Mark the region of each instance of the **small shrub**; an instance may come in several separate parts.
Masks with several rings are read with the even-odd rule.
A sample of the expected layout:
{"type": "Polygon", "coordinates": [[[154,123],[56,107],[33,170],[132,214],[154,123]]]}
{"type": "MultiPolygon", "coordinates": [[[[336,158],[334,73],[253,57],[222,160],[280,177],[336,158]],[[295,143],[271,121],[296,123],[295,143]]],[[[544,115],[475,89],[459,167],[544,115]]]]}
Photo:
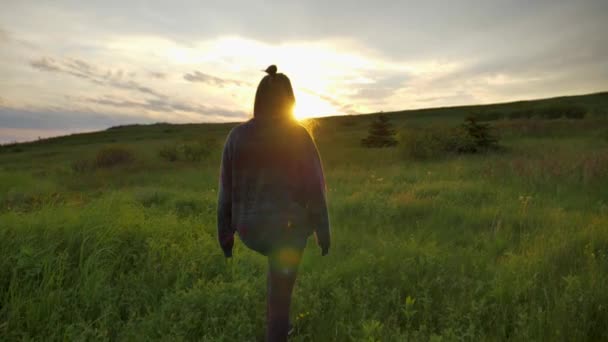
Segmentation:
{"type": "Polygon", "coordinates": [[[446,152],[459,153],[470,153],[475,152],[476,142],[474,138],[465,130],[460,127],[458,128],[454,128],[445,131],[445,135],[441,138],[443,142],[443,147],[446,152]]]}
{"type": "Polygon", "coordinates": [[[166,161],[173,162],[178,160],[179,158],[179,154],[178,147],[175,143],[170,145],[166,145],[162,147],[161,148],[158,152],[159,157],[164,160],[166,161]]]}
{"type": "Polygon", "coordinates": [[[132,163],[135,159],[133,153],[129,150],[123,147],[117,146],[110,146],[101,149],[97,152],[96,157],[94,163],[95,167],[104,168],[108,168],[132,163]]]}
{"type": "Polygon", "coordinates": [[[487,124],[479,124],[476,119],[472,117],[467,117],[462,127],[468,136],[467,140],[473,140],[471,141],[467,141],[467,145],[463,146],[465,148],[457,152],[466,153],[475,153],[484,150],[497,148],[498,138],[491,133],[491,127],[487,124]]]}
{"type": "Polygon", "coordinates": [[[464,124],[460,127],[449,128],[441,127],[428,128],[416,131],[411,130],[407,131],[402,134],[402,150],[404,155],[409,158],[418,159],[430,159],[453,153],[476,153],[491,149],[498,148],[498,139],[490,131],[490,125],[478,123],[474,118],[469,117],[464,124]]]}
{"type": "Polygon", "coordinates": [[[435,158],[445,153],[444,146],[440,135],[432,129],[425,129],[416,131],[410,130],[402,134],[402,139],[401,144],[403,153],[407,157],[415,159],[428,159],[435,158]]]}
{"type": "Polygon", "coordinates": [[[184,159],[191,162],[198,162],[207,157],[211,154],[212,148],[212,142],[191,142],[189,143],[185,143],[182,147],[183,151],[184,159]]]}
{"type": "Polygon", "coordinates": [[[392,124],[387,116],[383,114],[379,114],[374,120],[371,124],[369,129],[369,133],[367,137],[361,140],[361,144],[365,147],[371,148],[376,147],[392,147],[398,144],[395,138],[396,131],[393,128],[392,124]]]}
{"type": "Polygon", "coordinates": [[[473,139],[467,135],[465,131],[460,128],[433,127],[414,131],[412,130],[402,133],[402,150],[405,156],[414,159],[431,159],[439,157],[449,153],[461,153],[469,151],[474,143],[473,139]]]}

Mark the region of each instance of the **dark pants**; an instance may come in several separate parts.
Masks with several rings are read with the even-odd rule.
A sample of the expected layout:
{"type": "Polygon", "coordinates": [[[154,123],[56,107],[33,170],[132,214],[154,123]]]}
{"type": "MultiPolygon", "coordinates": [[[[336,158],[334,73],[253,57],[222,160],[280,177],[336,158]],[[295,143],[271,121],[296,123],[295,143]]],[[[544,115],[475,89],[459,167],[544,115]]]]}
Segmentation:
{"type": "Polygon", "coordinates": [[[285,249],[270,254],[268,258],[269,264],[267,279],[267,341],[272,342],[283,341],[287,341],[287,337],[289,328],[289,313],[292,293],[297,273],[298,266],[302,255],[302,250],[296,249],[285,249]]]}

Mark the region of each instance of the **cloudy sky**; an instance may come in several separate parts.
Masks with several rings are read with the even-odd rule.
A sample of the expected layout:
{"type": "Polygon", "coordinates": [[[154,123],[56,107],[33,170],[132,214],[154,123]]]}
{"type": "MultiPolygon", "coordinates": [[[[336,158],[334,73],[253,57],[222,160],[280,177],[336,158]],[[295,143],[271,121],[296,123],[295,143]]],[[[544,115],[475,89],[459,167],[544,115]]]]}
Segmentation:
{"type": "Polygon", "coordinates": [[[52,1],[2,0],[0,15],[0,142],[20,141],[73,132],[95,130],[126,123],[242,121],[251,116],[255,88],[263,74],[260,70],[273,63],[291,78],[296,91],[298,117],[364,113],[374,111],[486,103],[608,91],[608,0],[553,0],[367,1],[227,1],[194,0],[190,1],[52,1]]]}

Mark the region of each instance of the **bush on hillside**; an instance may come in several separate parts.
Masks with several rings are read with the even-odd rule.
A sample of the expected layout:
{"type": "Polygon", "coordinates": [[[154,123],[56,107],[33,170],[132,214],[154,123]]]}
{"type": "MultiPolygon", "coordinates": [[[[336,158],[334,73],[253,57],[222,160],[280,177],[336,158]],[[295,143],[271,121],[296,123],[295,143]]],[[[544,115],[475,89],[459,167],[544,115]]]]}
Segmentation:
{"type": "Polygon", "coordinates": [[[431,159],[443,156],[447,154],[455,154],[478,153],[498,148],[498,138],[491,133],[491,127],[486,124],[480,124],[474,117],[468,117],[465,122],[459,127],[434,127],[417,130],[410,130],[403,132],[401,145],[403,153],[406,157],[416,159],[431,159]]]}
{"type": "Polygon", "coordinates": [[[100,168],[109,168],[121,165],[126,165],[132,163],[135,159],[134,154],[128,149],[124,147],[120,146],[109,146],[103,148],[97,152],[94,162],[94,166],[100,168]]]}
{"type": "Polygon", "coordinates": [[[192,162],[198,162],[204,159],[210,155],[214,144],[212,141],[202,142],[197,141],[193,142],[189,142],[182,145],[183,154],[185,160],[192,162]]]}
{"type": "Polygon", "coordinates": [[[401,144],[403,153],[406,157],[414,159],[434,159],[448,154],[471,153],[476,151],[475,140],[465,130],[460,127],[432,127],[416,130],[408,130],[402,133],[402,139],[401,144]]]}
{"type": "Polygon", "coordinates": [[[361,144],[365,147],[371,148],[386,147],[392,147],[398,144],[395,138],[396,132],[393,128],[392,124],[387,116],[383,114],[378,114],[369,127],[369,133],[367,137],[361,140],[361,144]]]}
{"type": "Polygon", "coordinates": [[[99,150],[93,158],[82,158],[72,161],[69,166],[72,172],[76,174],[83,174],[94,171],[95,169],[102,168],[109,168],[117,166],[130,164],[135,160],[135,156],[130,150],[120,146],[108,146],[99,150]]]}
{"type": "Polygon", "coordinates": [[[162,146],[158,152],[159,157],[164,160],[166,161],[173,162],[178,160],[179,159],[179,155],[178,146],[175,144],[171,144],[163,146],[162,146]]]}
{"type": "Polygon", "coordinates": [[[438,157],[446,153],[445,147],[446,143],[441,130],[426,128],[427,129],[413,130],[408,130],[402,133],[401,148],[405,156],[414,159],[430,159],[438,157]]]}
{"type": "Polygon", "coordinates": [[[467,153],[474,153],[490,149],[496,149],[498,142],[498,138],[492,133],[489,125],[479,123],[474,117],[470,116],[465,119],[465,123],[461,126],[465,133],[467,140],[472,140],[466,145],[462,145],[460,150],[456,152],[467,153]]]}

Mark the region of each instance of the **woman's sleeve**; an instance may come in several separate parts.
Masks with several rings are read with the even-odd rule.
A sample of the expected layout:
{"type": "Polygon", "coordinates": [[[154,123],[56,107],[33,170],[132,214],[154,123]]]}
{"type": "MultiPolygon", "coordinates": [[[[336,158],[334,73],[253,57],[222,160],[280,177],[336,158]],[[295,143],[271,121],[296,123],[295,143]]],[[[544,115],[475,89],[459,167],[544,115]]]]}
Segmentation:
{"type": "Polygon", "coordinates": [[[303,177],[306,183],[307,200],[307,204],[310,220],[317,237],[318,244],[325,252],[330,246],[330,232],[328,212],[326,200],[326,184],[322,164],[318,150],[311,136],[306,131],[306,154],[309,158],[306,158],[306,163],[304,167],[305,173],[303,177]]]}
{"type": "Polygon", "coordinates": [[[234,240],[234,230],[232,227],[232,167],[231,144],[231,134],[229,134],[223,149],[220,169],[218,197],[217,220],[218,241],[226,257],[231,257],[234,240]]]}

